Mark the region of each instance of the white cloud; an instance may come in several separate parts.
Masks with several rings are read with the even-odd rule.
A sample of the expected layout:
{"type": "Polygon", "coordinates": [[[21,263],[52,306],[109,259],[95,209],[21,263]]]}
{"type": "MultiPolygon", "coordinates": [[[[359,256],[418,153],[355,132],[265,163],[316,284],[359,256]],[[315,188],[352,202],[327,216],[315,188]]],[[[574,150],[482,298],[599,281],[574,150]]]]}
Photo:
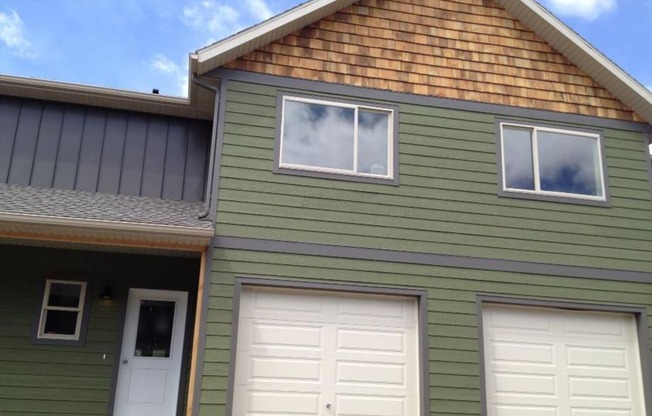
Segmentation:
{"type": "Polygon", "coordinates": [[[22,58],[27,58],[31,59],[36,57],[36,53],[33,51],[31,43],[25,36],[24,31],[25,26],[23,21],[15,10],[9,8],[6,13],[0,12],[0,42],[4,43],[9,48],[13,50],[13,54],[22,58]]]}
{"type": "Polygon", "coordinates": [[[261,20],[266,20],[274,16],[274,14],[264,0],[245,0],[244,4],[249,14],[261,20]]]}
{"type": "Polygon", "coordinates": [[[616,6],[616,0],[546,0],[554,12],[558,13],[561,15],[577,17],[588,20],[594,20],[603,14],[614,10],[616,6]]]}
{"type": "Polygon", "coordinates": [[[184,7],[182,11],[182,21],[187,25],[195,29],[203,31],[206,30],[211,33],[221,35],[230,33],[239,26],[240,13],[229,5],[222,5],[210,0],[206,0],[192,6],[184,7]]]}
{"type": "Polygon", "coordinates": [[[155,70],[164,73],[169,74],[173,74],[177,73],[181,70],[178,65],[165,56],[161,54],[155,54],[151,62],[151,67],[155,70]]]}
{"type": "Polygon", "coordinates": [[[176,94],[183,97],[188,97],[188,64],[187,59],[183,60],[186,64],[179,65],[164,55],[162,54],[155,54],[149,62],[149,66],[151,70],[161,73],[173,79],[178,88],[176,94]]]}

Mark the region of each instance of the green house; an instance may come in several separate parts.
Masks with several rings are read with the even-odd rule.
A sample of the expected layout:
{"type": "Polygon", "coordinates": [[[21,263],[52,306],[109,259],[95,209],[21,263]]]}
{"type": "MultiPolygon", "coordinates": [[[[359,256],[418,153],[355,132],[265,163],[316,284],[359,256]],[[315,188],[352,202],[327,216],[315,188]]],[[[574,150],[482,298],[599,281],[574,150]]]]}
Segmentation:
{"type": "Polygon", "coordinates": [[[652,306],[652,172],[649,147],[652,134],[652,94],[532,0],[313,0],[190,55],[191,86],[189,100],[8,77],[0,78],[0,255],[5,266],[0,285],[0,415],[383,416],[603,416],[644,416],[652,407],[649,316],[652,306]]]}

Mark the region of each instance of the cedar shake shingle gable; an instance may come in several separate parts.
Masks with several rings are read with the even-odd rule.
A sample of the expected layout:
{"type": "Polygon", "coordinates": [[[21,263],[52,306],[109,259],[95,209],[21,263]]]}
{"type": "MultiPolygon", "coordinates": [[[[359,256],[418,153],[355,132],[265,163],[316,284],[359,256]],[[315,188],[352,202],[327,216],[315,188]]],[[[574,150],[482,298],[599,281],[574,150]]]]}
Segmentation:
{"type": "Polygon", "coordinates": [[[631,110],[579,68],[492,0],[362,0],[306,27],[226,64],[225,68],[425,95],[634,121],[641,121],[631,110]]]}

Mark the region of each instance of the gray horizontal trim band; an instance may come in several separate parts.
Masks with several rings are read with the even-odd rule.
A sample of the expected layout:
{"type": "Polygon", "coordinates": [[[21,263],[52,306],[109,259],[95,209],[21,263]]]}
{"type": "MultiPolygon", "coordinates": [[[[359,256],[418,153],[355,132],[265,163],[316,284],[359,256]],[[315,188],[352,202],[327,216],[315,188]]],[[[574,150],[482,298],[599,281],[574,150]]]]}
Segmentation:
{"type": "Polygon", "coordinates": [[[652,283],[652,273],[595,268],[517,261],[422,253],[331,245],[238,237],[216,236],[213,243],[216,248],[237,249],[276,253],[308,255],[352,259],[438,266],[532,274],[633,282],[652,283]]]}
{"type": "Polygon", "coordinates": [[[235,81],[241,81],[273,86],[283,88],[292,88],[321,93],[351,96],[361,98],[408,104],[430,106],[458,110],[486,113],[502,116],[536,119],[563,123],[587,125],[595,127],[652,133],[652,125],[645,123],[549,111],[486,103],[387,91],[354,86],[299,79],[227,69],[217,69],[207,74],[208,76],[235,81]]]}

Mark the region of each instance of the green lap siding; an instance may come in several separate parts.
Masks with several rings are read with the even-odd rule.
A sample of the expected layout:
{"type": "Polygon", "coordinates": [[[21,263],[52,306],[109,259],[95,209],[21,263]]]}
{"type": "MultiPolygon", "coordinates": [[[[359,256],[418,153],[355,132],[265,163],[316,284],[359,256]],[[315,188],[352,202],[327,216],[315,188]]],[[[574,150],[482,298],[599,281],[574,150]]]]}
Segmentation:
{"type": "Polygon", "coordinates": [[[234,282],[237,277],[254,277],[318,283],[329,282],[370,286],[397,287],[423,289],[428,292],[427,321],[430,406],[432,415],[480,415],[480,377],[476,299],[478,294],[490,294],[523,298],[552,299],[597,304],[616,304],[652,307],[652,284],[624,282],[478,270],[362,260],[344,259],[291,254],[264,253],[242,250],[216,249],[213,260],[200,412],[202,416],[222,416],[226,405],[232,324],[236,318],[232,313],[234,282]]]}
{"type": "Polygon", "coordinates": [[[642,133],[604,128],[607,169],[612,199],[608,208],[497,197],[495,116],[488,114],[404,104],[399,105],[399,138],[400,186],[382,185],[272,173],[276,120],[276,87],[230,81],[227,93],[217,223],[217,235],[309,242],[384,249],[652,272],[652,202],[642,133]]]}

